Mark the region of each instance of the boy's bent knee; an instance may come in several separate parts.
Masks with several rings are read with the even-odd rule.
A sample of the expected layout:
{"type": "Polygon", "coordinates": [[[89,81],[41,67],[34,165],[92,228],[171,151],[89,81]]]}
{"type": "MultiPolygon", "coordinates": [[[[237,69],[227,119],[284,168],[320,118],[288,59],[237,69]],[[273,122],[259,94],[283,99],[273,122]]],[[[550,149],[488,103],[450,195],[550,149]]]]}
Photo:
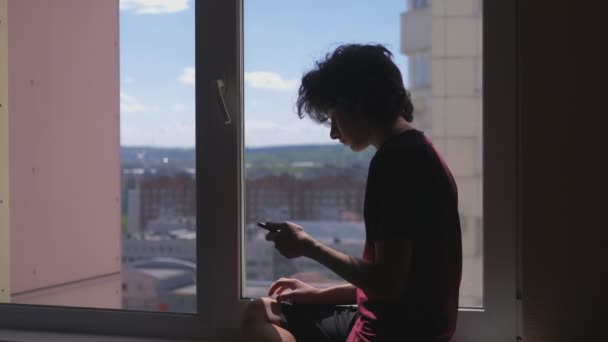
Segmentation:
{"type": "Polygon", "coordinates": [[[244,312],[243,319],[243,324],[251,323],[254,321],[264,319],[264,302],[260,299],[255,299],[248,304],[244,312]]]}
{"type": "Polygon", "coordinates": [[[252,301],[248,304],[243,316],[243,324],[245,325],[259,323],[278,323],[280,316],[280,312],[277,311],[277,306],[280,306],[273,299],[267,298],[260,298],[252,301]]]}

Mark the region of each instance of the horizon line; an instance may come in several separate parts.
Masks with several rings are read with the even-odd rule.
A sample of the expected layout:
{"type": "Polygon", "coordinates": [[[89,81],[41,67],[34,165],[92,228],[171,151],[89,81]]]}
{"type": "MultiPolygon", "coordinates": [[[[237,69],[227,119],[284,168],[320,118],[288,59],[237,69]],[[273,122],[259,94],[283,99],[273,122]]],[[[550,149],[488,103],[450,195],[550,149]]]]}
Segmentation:
{"type": "MultiPolygon", "coordinates": [[[[303,143],[301,144],[296,144],[274,145],[250,146],[245,146],[246,149],[269,148],[279,147],[298,146],[340,146],[340,143],[303,143]]],[[[120,145],[121,148],[147,148],[170,149],[194,149],[196,146],[190,146],[186,147],[182,146],[164,146],[142,145],[120,145]]]]}

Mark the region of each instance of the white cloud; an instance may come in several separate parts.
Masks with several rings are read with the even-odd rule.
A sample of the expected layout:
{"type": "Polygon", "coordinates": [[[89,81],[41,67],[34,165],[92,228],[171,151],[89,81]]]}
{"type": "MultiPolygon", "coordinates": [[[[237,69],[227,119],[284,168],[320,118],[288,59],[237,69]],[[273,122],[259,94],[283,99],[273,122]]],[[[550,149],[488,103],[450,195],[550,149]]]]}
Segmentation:
{"type": "Polygon", "coordinates": [[[138,14],[163,14],[180,12],[188,9],[189,8],[188,4],[189,0],[120,0],[120,10],[132,11],[138,14]]]}
{"type": "Polygon", "coordinates": [[[195,83],[195,68],[193,67],[188,67],[183,70],[183,71],[179,78],[179,81],[186,84],[190,84],[194,85],[195,83]]]}
{"type": "Polygon", "coordinates": [[[120,105],[121,113],[125,113],[148,112],[153,112],[161,110],[159,106],[148,106],[143,104],[136,98],[125,93],[120,93],[120,105]]]}
{"type": "Polygon", "coordinates": [[[294,79],[290,80],[286,80],[279,74],[274,72],[264,71],[257,71],[253,72],[245,72],[245,83],[250,86],[254,88],[270,90],[281,91],[288,91],[292,90],[296,88],[298,84],[298,80],[294,79]]]}

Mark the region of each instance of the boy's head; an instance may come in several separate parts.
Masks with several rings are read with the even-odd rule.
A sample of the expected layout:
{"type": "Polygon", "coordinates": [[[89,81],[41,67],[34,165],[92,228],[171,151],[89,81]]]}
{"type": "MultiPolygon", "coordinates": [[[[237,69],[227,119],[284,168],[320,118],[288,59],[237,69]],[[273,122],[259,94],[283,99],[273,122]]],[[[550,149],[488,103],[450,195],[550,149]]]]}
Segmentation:
{"type": "Polygon", "coordinates": [[[400,71],[393,61],[391,52],[381,45],[370,45],[348,44],[337,47],[333,52],[326,55],[324,60],[317,61],[314,69],[304,75],[298,93],[297,108],[298,114],[301,118],[307,115],[314,121],[318,123],[327,123],[331,120],[330,116],[334,113],[343,121],[351,120],[364,121],[375,129],[384,130],[390,128],[398,117],[403,117],[410,123],[413,119],[413,106],[410,99],[409,92],[405,89],[400,71]]]}

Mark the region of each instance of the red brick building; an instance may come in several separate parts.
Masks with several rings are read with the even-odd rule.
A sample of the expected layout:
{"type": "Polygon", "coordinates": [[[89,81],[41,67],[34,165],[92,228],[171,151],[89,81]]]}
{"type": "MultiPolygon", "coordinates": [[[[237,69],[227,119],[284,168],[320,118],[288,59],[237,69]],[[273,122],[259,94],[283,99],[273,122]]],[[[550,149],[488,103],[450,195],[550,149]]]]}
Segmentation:
{"type": "Polygon", "coordinates": [[[270,220],[284,220],[288,219],[309,220],[331,220],[335,221],[358,220],[362,218],[365,187],[365,180],[346,176],[328,175],[310,179],[303,179],[285,174],[283,175],[271,175],[246,180],[246,221],[250,222],[270,220]]]}
{"type": "Polygon", "coordinates": [[[185,173],[172,176],[151,177],[142,179],[140,186],[140,218],[141,226],[146,230],[148,221],[155,219],[162,215],[167,215],[171,217],[196,217],[196,193],[195,180],[193,176],[185,173]]]}

